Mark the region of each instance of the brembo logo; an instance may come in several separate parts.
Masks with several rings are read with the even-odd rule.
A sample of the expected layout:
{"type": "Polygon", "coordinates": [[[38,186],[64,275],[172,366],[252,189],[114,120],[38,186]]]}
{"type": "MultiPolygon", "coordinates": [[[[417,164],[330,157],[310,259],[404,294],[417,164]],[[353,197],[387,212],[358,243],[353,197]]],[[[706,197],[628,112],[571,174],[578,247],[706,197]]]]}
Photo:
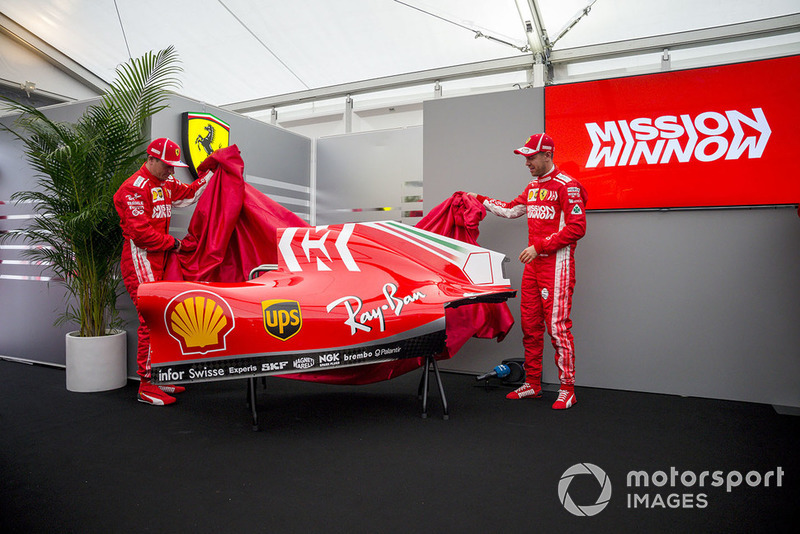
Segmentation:
{"type": "Polygon", "coordinates": [[[691,161],[708,162],[722,159],[735,160],[745,156],[750,159],[761,157],[772,132],[762,108],[752,108],[748,113],[731,110],[722,112],[710,111],[693,116],[686,114],[678,115],[665,115],[655,118],[643,117],[630,120],[605,121],[602,125],[598,123],[586,123],[585,126],[592,142],[592,149],[586,163],[586,168],[650,164],[685,163],[691,161]]]}

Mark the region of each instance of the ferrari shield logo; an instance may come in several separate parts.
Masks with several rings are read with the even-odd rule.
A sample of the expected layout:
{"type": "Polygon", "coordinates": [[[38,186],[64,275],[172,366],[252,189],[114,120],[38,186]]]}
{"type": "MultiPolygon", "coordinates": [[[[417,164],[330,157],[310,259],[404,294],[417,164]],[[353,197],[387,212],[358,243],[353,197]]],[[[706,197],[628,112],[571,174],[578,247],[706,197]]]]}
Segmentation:
{"type": "Polygon", "coordinates": [[[210,114],[196,113],[182,113],[183,147],[189,168],[193,175],[198,178],[197,169],[204,160],[215,151],[229,146],[229,139],[230,125],[210,114]]]}

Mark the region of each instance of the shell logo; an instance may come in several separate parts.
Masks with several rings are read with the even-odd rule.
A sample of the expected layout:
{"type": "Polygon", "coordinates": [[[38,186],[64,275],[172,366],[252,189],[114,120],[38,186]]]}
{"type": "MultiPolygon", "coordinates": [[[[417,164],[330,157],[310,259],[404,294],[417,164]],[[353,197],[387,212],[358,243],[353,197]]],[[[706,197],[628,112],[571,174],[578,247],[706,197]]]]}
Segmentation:
{"type": "Polygon", "coordinates": [[[165,311],[165,322],[169,335],[179,342],[182,354],[202,354],[225,349],[225,338],[234,329],[234,317],[230,306],[224,299],[213,293],[205,291],[189,291],[176,296],[169,304],[165,311]]]}

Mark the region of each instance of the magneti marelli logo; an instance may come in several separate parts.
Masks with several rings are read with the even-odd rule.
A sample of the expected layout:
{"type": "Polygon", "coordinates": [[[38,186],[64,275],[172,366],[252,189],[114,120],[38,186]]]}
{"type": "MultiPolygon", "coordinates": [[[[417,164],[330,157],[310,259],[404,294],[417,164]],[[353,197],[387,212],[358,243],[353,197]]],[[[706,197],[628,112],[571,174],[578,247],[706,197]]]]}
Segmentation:
{"type": "Polygon", "coordinates": [[[579,463],[568,468],[563,474],[559,482],[558,489],[559,500],[566,510],[577,516],[594,516],[601,512],[608,504],[610,500],[612,490],[611,483],[609,478],[603,469],[591,463],[579,463]],[[601,490],[599,496],[594,504],[584,505],[579,505],[574,502],[568,492],[569,487],[574,477],[581,475],[590,475],[594,476],[600,486],[601,490]]]}

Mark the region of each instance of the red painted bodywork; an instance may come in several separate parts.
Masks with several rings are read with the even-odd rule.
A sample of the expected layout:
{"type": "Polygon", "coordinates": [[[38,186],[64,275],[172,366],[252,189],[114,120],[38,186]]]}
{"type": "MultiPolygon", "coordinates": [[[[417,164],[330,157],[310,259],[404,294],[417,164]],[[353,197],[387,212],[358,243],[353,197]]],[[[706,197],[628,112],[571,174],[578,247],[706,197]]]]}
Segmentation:
{"type": "Polygon", "coordinates": [[[173,282],[167,281],[141,284],[139,292],[139,307],[151,331],[151,366],[155,383],[178,383],[333,370],[351,366],[422,357],[445,350],[445,307],[481,302],[500,302],[516,295],[502,271],[503,254],[394,222],[279,229],[278,266],[245,283],[173,282]]]}

